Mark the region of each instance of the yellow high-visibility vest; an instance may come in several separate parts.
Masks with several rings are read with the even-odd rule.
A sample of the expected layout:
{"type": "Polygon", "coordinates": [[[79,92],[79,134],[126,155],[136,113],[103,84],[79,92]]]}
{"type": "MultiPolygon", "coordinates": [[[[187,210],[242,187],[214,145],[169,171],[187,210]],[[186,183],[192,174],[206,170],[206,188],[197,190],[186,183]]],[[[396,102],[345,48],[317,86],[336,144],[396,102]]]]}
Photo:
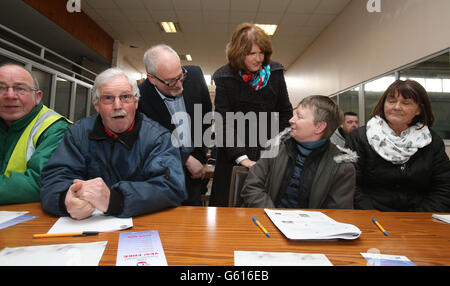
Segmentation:
{"type": "Polygon", "coordinates": [[[27,166],[27,162],[31,157],[35,150],[37,142],[41,134],[50,126],[59,119],[64,118],[63,116],[43,105],[42,109],[40,111],[35,118],[31,121],[22,134],[17,143],[14,149],[8,162],[8,164],[4,173],[9,178],[12,172],[21,173],[25,173],[27,166]]]}

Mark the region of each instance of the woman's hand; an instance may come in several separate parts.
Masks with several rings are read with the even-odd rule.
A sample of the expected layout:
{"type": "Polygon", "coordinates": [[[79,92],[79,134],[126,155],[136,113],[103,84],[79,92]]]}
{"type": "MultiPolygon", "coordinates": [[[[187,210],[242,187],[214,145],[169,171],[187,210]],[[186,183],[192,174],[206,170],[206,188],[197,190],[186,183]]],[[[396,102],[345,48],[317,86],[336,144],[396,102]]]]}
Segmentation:
{"type": "Polygon", "coordinates": [[[251,168],[255,163],[256,165],[256,162],[251,160],[247,158],[243,160],[239,163],[243,166],[248,167],[246,168],[251,168]]]}

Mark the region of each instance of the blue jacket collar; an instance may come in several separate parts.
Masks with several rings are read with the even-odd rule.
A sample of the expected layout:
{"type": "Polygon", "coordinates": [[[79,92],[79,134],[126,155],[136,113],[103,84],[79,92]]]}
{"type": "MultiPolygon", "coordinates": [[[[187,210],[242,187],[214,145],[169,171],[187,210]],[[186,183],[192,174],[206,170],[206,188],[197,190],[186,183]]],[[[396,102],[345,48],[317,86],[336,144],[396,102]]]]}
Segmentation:
{"type": "Polygon", "coordinates": [[[119,142],[123,145],[130,150],[139,137],[139,133],[142,123],[142,114],[136,110],[135,120],[135,124],[133,129],[127,132],[121,134],[115,139],[109,136],[106,132],[103,124],[100,115],[98,115],[94,124],[94,128],[92,130],[89,134],[88,138],[91,140],[101,141],[102,140],[106,140],[110,138],[119,142]]]}

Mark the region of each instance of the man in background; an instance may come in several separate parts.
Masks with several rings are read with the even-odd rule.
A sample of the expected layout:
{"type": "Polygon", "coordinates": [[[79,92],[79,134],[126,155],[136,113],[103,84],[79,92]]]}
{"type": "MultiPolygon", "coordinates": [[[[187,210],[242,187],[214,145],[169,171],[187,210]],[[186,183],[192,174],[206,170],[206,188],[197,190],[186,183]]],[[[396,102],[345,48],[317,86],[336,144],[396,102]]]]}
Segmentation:
{"type": "Polygon", "coordinates": [[[349,134],[358,127],[358,117],[356,113],[352,112],[345,112],[344,115],[344,121],[342,125],[335,131],[330,139],[332,143],[341,147],[345,147],[345,140],[348,134],[349,134]]]}

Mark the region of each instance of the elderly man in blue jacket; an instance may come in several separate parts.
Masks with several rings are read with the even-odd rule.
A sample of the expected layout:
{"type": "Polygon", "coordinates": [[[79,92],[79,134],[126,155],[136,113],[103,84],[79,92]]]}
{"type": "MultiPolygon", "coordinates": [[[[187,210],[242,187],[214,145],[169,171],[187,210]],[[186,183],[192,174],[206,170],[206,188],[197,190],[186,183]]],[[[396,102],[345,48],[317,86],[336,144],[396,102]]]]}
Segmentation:
{"type": "Polygon", "coordinates": [[[98,75],[94,83],[92,94],[92,101],[98,114],[78,121],[68,130],[59,146],[42,171],[41,205],[45,211],[57,216],[70,216],[75,219],[82,219],[91,215],[95,209],[109,215],[120,217],[129,217],[153,212],[170,207],[178,206],[187,196],[182,165],[179,150],[171,145],[171,135],[169,131],[137,110],[140,94],[135,81],[131,80],[121,69],[111,68],[98,75]]]}

